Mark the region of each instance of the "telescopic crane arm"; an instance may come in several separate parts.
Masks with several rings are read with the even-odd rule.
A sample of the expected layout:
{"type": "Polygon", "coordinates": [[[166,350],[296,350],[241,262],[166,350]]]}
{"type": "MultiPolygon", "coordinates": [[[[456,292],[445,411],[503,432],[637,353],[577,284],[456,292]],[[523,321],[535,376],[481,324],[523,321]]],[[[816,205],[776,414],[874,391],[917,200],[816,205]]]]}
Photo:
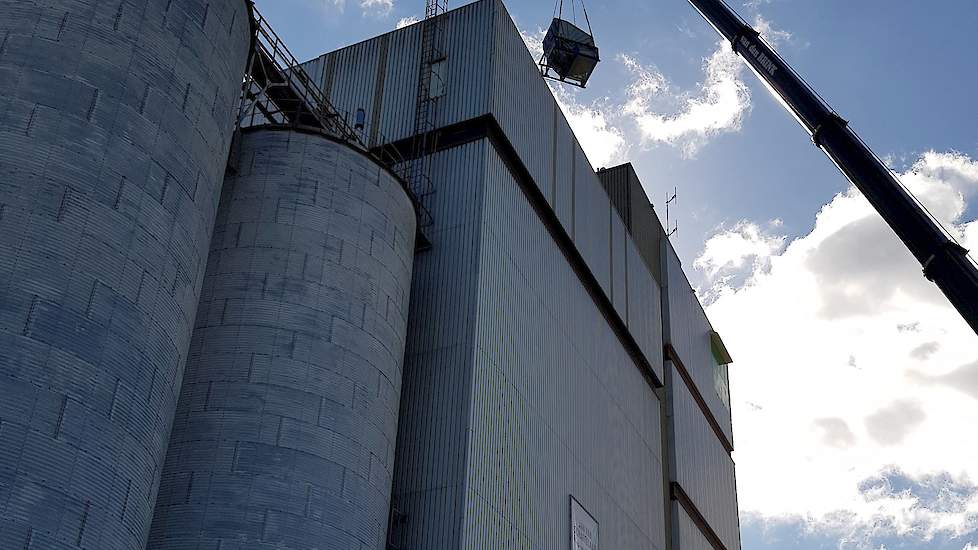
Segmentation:
{"type": "Polygon", "coordinates": [[[978,269],[963,247],[957,244],[901,184],[890,170],[849,127],[847,122],[828,106],[814,91],[758,34],[721,0],[688,0],[717,31],[730,42],[734,51],[740,55],[811,135],[814,142],[862,193],[922,265],[925,277],[935,283],[974,331],[978,334],[978,269]]]}

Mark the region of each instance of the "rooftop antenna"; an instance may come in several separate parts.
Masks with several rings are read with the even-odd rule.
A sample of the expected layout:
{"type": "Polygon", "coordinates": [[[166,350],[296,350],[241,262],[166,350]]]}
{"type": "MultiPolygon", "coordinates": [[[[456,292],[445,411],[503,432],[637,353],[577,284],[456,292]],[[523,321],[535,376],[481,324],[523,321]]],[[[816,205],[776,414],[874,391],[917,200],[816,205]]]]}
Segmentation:
{"type": "Polygon", "coordinates": [[[667,199],[665,203],[666,207],[666,237],[668,238],[675,234],[678,230],[678,219],[675,224],[674,228],[671,223],[670,212],[672,203],[677,203],[678,191],[675,187],[671,196],[667,195],[667,199]]]}

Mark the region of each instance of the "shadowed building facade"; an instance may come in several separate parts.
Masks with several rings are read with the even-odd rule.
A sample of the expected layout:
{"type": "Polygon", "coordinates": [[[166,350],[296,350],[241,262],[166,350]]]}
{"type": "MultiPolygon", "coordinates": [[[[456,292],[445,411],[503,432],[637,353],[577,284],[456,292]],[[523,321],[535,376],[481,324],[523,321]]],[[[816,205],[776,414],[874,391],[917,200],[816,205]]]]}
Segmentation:
{"type": "MultiPolygon", "coordinates": [[[[432,247],[415,258],[394,479],[391,542],[394,548],[569,548],[572,524],[595,520],[599,548],[739,549],[740,545],[727,374],[729,354],[711,326],[631,165],[594,171],[505,8],[499,0],[481,0],[440,15],[441,53],[432,66],[441,83],[429,90],[437,104],[438,147],[430,160],[433,195],[426,200],[433,222],[428,232],[432,247]],[[591,517],[571,520],[571,499],[591,517]]],[[[305,65],[340,112],[365,111],[364,135],[371,145],[394,143],[410,153],[425,22],[420,23],[326,54],[305,65]]]]}
{"type": "Polygon", "coordinates": [[[254,550],[630,549],[734,550],[740,548],[725,345],[712,328],[631,165],[594,170],[500,0],[481,0],[438,16],[441,56],[423,61],[424,21],[321,56],[302,66],[339,113],[363,122],[358,143],[295,124],[286,129],[262,118],[232,138],[236,102],[249,53],[249,4],[243,0],[0,1],[0,292],[0,548],[254,550]],[[438,143],[424,158],[435,193],[417,198],[398,174],[408,163],[378,163],[380,146],[411,161],[418,101],[429,102],[438,143]],[[419,69],[430,69],[440,82],[419,98],[419,69]]]}

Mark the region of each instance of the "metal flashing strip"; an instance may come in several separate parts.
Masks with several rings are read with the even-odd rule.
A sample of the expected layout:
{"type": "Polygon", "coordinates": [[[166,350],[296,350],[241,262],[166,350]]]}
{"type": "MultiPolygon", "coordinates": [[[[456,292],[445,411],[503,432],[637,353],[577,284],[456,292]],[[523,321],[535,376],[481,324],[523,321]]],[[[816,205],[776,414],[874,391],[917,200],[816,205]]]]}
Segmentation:
{"type": "Polygon", "coordinates": [[[701,533],[715,550],[728,550],[719,537],[700,512],[693,501],[683,489],[679,483],[674,481],[670,485],[670,498],[678,502],[696,526],[701,533]]]}
{"type": "Polygon", "coordinates": [[[728,454],[733,452],[734,448],[732,443],[723,432],[718,422],[706,403],[703,397],[673,346],[667,343],[664,347],[664,354],[666,359],[671,361],[682,378],[704,416],[721,444],[728,454]]]}
{"type": "MultiPolygon", "coordinates": [[[[570,265],[632,359],[637,363],[650,386],[654,389],[665,386],[632,335],[625,322],[616,311],[610,297],[606,295],[569,234],[564,228],[545,196],[520,158],[516,150],[493,115],[487,114],[438,129],[439,135],[436,152],[460,146],[486,137],[505,164],[570,265]]],[[[388,145],[410,157],[412,138],[406,138],[388,145]]]]}

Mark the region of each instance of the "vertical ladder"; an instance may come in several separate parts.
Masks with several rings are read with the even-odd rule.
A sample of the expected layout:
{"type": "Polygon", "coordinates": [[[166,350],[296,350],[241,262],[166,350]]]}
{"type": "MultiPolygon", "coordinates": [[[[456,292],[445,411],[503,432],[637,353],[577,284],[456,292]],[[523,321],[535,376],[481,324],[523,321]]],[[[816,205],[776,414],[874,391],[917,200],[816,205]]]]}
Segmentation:
{"type": "Polygon", "coordinates": [[[423,230],[431,226],[433,222],[430,212],[429,200],[435,189],[431,180],[431,163],[432,157],[437,148],[437,125],[438,102],[444,91],[443,76],[434,68],[445,59],[444,46],[444,18],[438,17],[447,11],[448,0],[426,0],[425,18],[422,24],[422,35],[414,130],[412,144],[411,159],[407,164],[404,178],[407,182],[418,203],[419,228],[423,230]]]}

